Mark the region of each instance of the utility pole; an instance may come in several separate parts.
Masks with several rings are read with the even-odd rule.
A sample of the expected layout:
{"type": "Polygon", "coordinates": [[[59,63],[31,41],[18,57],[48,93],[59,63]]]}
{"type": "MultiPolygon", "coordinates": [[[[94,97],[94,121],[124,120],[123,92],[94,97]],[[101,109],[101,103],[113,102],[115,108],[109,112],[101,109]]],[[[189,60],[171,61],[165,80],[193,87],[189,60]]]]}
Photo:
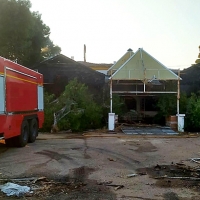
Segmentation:
{"type": "Polygon", "coordinates": [[[111,68],[111,72],[110,85],[110,113],[112,113],[112,106],[113,108],[112,102],[113,104],[112,99],[112,70],[111,68]]]}
{"type": "Polygon", "coordinates": [[[178,77],[177,90],[177,115],[179,115],[179,107],[180,93],[180,69],[178,69],[178,77]]]}
{"type": "Polygon", "coordinates": [[[86,45],[84,43],[84,62],[86,62],[86,45]]]}

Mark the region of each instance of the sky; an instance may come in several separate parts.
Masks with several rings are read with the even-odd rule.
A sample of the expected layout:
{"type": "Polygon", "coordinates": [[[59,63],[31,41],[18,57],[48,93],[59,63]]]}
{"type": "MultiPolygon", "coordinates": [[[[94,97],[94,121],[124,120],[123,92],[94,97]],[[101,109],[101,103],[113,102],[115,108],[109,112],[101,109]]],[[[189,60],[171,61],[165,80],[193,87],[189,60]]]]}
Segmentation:
{"type": "Polygon", "coordinates": [[[75,61],[83,61],[84,57],[83,50],[86,44],[86,61],[93,63],[112,63],[120,59],[130,47],[135,52],[140,48],[142,48],[151,55],[167,67],[174,69],[182,69],[187,68],[194,64],[199,54],[200,36],[200,11],[200,0],[30,0],[32,4],[31,11],[38,11],[41,15],[43,22],[50,27],[51,33],[50,37],[52,41],[63,49],[61,53],[70,58],[73,56],[75,61]]]}

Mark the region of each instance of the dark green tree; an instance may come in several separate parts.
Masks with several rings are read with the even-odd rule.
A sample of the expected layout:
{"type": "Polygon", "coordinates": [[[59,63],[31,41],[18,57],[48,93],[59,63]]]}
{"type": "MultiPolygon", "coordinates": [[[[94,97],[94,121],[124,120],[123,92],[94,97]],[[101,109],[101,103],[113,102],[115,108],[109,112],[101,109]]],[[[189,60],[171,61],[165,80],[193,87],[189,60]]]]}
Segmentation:
{"type": "Polygon", "coordinates": [[[54,122],[54,112],[56,115],[56,119],[59,130],[66,130],[70,129],[75,132],[89,129],[100,128],[102,125],[102,107],[95,102],[87,87],[83,84],[78,82],[76,79],[70,81],[68,85],[65,87],[65,91],[61,94],[59,98],[55,99],[54,95],[50,95],[45,92],[44,101],[45,106],[44,108],[45,116],[45,120],[42,131],[50,131],[54,122]]]}
{"type": "MultiPolygon", "coordinates": [[[[101,106],[97,104],[94,100],[93,95],[89,93],[87,86],[83,84],[78,82],[77,79],[73,79],[75,80],[70,81],[68,85],[65,88],[65,90],[59,98],[59,102],[64,105],[66,104],[66,100],[69,99],[75,102],[75,103],[72,109],[71,107],[71,111],[61,122],[62,125],[64,121],[66,125],[67,124],[69,124],[69,126],[72,130],[73,131],[82,131],[88,129],[101,127],[102,123],[102,119],[103,115],[102,114],[102,110],[101,106]]],[[[60,125],[59,128],[63,128],[60,125]]]]}
{"type": "Polygon", "coordinates": [[[50,29],[41,19],[41,15],[37,12],[30,12],[31,4],[29,0],[0,0],[0,55],[6,58],[17,62],[28,67],[30,67],[37,62],[41,61],[48,56],[51,56],[60,53],[61,49],[53,44],[49,37],[50,35],[50,29]],[[47,48],[44,54],[43,49],[47,48]]]}
{"type": "MultiPolygon", "coordinates": [[[[177,96],[174,94],[162,94],[161,96],[160,94],[158,101],[157,106],[159,109],[160,114],[164,116],[165,117],[167,117],[171,115],[176,115],[177,113],[177,96]]],[[[179,113],[184,114],[185,114],[187,109],[188,99],[187,95],[185,93],[181,93],[180,95],[179,106],[179,113]]]]}

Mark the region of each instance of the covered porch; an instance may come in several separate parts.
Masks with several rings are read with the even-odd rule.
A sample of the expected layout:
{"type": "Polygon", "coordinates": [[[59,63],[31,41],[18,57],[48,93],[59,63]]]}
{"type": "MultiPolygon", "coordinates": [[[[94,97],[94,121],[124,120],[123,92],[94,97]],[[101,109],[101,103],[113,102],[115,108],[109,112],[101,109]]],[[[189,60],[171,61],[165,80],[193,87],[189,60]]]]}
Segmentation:
{"type": "Polygon", "coordinates": [[[118,94],[122,98],[123,98],[128,109],[135,112],[138,119],[143,119],[151,117],[154,117],[157,113],[155,106],[158,99],[161,94],[174,94],[177,98],[177,114],[179,115],[180,84],[181,76],[176,74],[161,63],[141,48],[139,48],[134,54],[130,48],[108,71],[110,83],[110,113],[114,112],[113,111],[112,98],[113,94],[118,94]]]}

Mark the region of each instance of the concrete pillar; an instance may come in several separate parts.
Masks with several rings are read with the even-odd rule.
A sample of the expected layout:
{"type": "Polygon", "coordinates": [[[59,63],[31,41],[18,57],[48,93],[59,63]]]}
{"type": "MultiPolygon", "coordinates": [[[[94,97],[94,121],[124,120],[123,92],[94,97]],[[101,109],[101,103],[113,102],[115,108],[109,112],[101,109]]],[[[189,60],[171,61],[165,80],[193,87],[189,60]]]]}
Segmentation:
{"type": "Polygon", "coordinates": [[[184,132],[184,120],[185,114],[178,114],[176,115],[178,119],[177,119],[178,121],[177,125],[179,133],[180,132],[184,132]]]}
{"type": "Polygon", "coordinates": [[[110,131],[114,131],[115,125],[115,113],[108,113],[108,130],[110,131]]]}

